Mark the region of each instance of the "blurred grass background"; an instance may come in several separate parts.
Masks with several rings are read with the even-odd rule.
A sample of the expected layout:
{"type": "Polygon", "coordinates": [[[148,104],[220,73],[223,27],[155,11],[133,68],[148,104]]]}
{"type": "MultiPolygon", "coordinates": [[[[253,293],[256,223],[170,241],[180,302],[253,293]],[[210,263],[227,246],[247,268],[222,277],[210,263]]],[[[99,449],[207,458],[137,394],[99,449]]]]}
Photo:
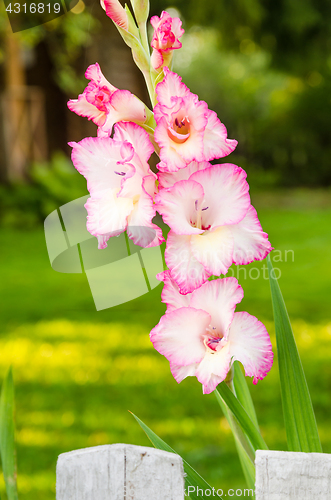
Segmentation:
{"type": "MultiPolygon", "coordinates": [[[[203,396],[200,384],[194,379],[189,379],[178,385],[171,376],[167,360],[153,350],[147,335],[165,310],[160,301],[161,285],[148,294],[126,304],[96,313],[85,275],[57,274],[50,267],[42,228],[35,228],[28,231],[2,227],[0,238],[2,252],[0,292],[1,313],[0,374],[4,374],[9,364],[13,364],[16,389],[17,413],[18,483],[21,500],[55,498],[55,465],[58,454],[82,447],[119,442],[148,445],[148,441],[127,410],[134,412],[196,468],[210,483],[223,489],[241,487],[244,483],[230,431],[213,395],[203,396]]],[[[331,207],[328,191],[311,192],[299,190],[279,193],[253,193],[253,201],[258,210],[261,222],[275,248],[273,263],[281,272],[280,284],[289,310],[310,388],[325,452],[331,452],[331,437],[329,431],[331,376],[330,357],[331,351],[330,284],[331,272],[329,264],[331,243],[330,224],[331,207]]],[[[271,449],[287,449],[282,419],[277,366],[276,362],[271,373],[255,387],[249,381],[264,437],[271,449]]],[[[245,296],[239,308],[257,316],[265,322],[274,340],[269,284],[262,267],[265,263],[255,263],[232,271],[244,288],[245,296]]]]}

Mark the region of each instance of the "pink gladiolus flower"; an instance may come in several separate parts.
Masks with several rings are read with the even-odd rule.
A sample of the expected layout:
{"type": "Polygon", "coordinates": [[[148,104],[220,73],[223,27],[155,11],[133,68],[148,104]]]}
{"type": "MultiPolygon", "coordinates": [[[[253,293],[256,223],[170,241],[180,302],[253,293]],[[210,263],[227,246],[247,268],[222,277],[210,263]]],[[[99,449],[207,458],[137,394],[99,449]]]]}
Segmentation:
{"type": "Polygon", "coordinates": [[[88,213],[87,222],[87,228],[90,233],[98,238],[98,248],[105,248],[109,238],[125,231],[135,244],[145,247],[156,246],[164,241],[160,228],[151,222],[156,213],[153,204],[156,175],[151,171],[147,162],[154,149],[149,140],[147,132],[134,123],[119,122],[115,126],[114,138],[102,137],[94,137],[86,138],[78,143],[68,143],[73,147],[72,160],[75,167],[87,180],[87,186],[91,196],[85,205],[88,213]]]}
{"type": "Polygon", "coordinates": [[[70,110],[93,121],[103,133],[103,135],[108,135],[111,131],[114,123],[121,121],[130,121],[143,124],[146,120],[146,113],[144,104],[135,96],[127,90],[120,90],[110,84],[106,79],[102,73],[99,64],[95,63],[87,68],[85,75],[86,78],[91,80],[83,93],[78,96],[78,99],[68,101],[68,106],[70,110]]]}
{"type": "Polygon", "coordinates": [[[255,317],[245,312],[234,312],[236,305],[243,299],[243,291],[236,278],[225,278],[208,282],[192,293],[183,297],[167,271],[160,276],[164,283],[162,298],[168,305],[167,313],[163,316],[158,324],[150,333],[150,337],[155,349],[169,360],[171,372],[178,383],[189,376],[196,376],[198,380],[203,386],[203,393],[209,394],[224,380],[235,359],[243,364],[246,376],[253,377],[254,384],[263,379],[271,369],[273,361],[272,347],[269,336],[264,325],[255,317]]]}
{"type": "Polygon", "coordinates": [[[106,12],[107,16],[111,18],[119,27],[125,29],[123,30],[128,30],[128,18],[127,14],[125,10],[119,1],[120,0],[99,0],[102,7],[106,12]]]}
{"type": "Polygon", "coordinates": [[[212,275],[226,274],[232,263],[240,265],[263,259],[272,250],[267,234],[263,232],[255,210],[250,203],[249,190],[245,171],[235,165],[223,164],[196,171],[188,179],[177,182],[171,187],[161,189],[155,198],[156,209],[163,217],[164,222],[170,226],[171,230],[168,235],[165,259],[171,275],[179,287],[181,293],[186,294],[200,286],[212,275]]]}
{"type": "Polygon", "coordinates": [[[155,132],[155,139],[160,147],[160,154],[161,162],[158,169],[168,172],[173,172],[185,167],[189,163],[193,161],[199,162],[206,161],[226,156],[234,150],[237,144],[236,140],[227,139],[227,130],[217,117],[216,113],[210,110],[204,101],[199,101],[197,96],[191,93],[187,87],[183,84],[180,77],[165,67],[164,71],[165,79],[157,85],[156,90],[158,102],[154,109],[154,114],[157,125],[155,132]]]}
{"type": "Polygon", "coordinates": [[[182,23],[179,18],[172,18],[166,11],[162,11],[161,18],[157,16],[153,16],[150,22],[154,29],[154,32],[151,44],[153,51],[151,58],[152,67],[156,70],[161,69],[163,65],[168,65],[172,56],[173,50],[181,48],[182,45],[179,39],[184,33],[184,31],[181,27],[182,23]]]}

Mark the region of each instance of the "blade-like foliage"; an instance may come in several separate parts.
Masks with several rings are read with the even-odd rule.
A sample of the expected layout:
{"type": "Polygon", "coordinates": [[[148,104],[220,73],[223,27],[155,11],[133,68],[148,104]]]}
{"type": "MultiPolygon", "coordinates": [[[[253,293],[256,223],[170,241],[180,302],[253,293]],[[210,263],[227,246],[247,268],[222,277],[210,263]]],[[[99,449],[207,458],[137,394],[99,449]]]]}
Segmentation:
{"type": "Polygon", "coordinates": [[[235,444],[246,481],[249,488],[254,489],[255,487],[255,472],[254,457],[255,459],[254,451],[246,435],[244,434],[235,418],[226,405],[218,392],[219,391],[214,391],[217,400],[229,424],[235,440],[235,444]]]}
{"type": "Polygon", "coordinates": [[[234,377],[233,382],[236,396],[257,428],[258,428],[258,422],[254,406],[248,386],[244,374],[243,374],[238,361],[233,362],[234,372],[234,377]]]}
{"type": "Polygon", "coordinates": [[[280,290],[278,282],[274,274],[272,265],[269,255],[267,259],[275,325],[277,348],[280,379],[283,413],[289,451],[304,452],[322,452],[316,421],[308,388],[286,307],[280,290]]]}
{"type": "Polygon", "coordinates": [[[268,448],[259,431],[241,404],[233,393],[226,384],[227,383],[223,382],[218,385],[217,390],[229,409],[235,417],[251,443],[254,449],[254,450],[261,449],[267,450],[268,448]]]}
{"type": "Polygon", "coordinates": [[[0,450],[3,472],[5,481],[8,500],[18,500],[16,478],[16,459],[14,435],[14,388],[12,372],[11,368],[10,368],[6,377],[4,380],[1,393],[0,406],[0,450]]]}
{"type": "MultiPolygon", "coordinates": [[[[194,486],[196,492],[198,487],[199,488],[205,491],[207,489],[212,490],[212,487],[183,459],[183,463],[185,474],[185,489],[187,490],[188,486],[194,486]]],[[[158,436],[145,424],[136,416],[132,413],[133,416],[144,431],[152,443],[155,448],[169,452],[176,453],[173,449],[158,436]]],[[[195,500],[200,500],[201,496],[200,497],[195,493],[190,493],[190,496],[186,497],[195,500]]],[[[221,498],[218,494],[217,498],[221,498]]]]}

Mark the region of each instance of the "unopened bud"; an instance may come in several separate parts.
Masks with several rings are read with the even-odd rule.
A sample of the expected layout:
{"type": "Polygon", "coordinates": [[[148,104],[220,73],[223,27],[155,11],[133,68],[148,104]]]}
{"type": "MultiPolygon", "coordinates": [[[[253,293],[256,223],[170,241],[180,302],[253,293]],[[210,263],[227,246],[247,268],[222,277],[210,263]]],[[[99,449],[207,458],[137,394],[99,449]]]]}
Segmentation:
{"type": "Polygon", "coordinates": [[[138,24],[139,25],[146,22],[148,18],[149,14],[150,5],[149,4],[149,0],[131,0],[132,7],[138,24]]]}
{"type": "Polygon", "coordinates": [[[106,13],[113,21],[116,25],[125,30],[128,30],[128,25],[129,27],[127,12],[118,0],[99,0],[102,7],[106,12],[106,13]]]}

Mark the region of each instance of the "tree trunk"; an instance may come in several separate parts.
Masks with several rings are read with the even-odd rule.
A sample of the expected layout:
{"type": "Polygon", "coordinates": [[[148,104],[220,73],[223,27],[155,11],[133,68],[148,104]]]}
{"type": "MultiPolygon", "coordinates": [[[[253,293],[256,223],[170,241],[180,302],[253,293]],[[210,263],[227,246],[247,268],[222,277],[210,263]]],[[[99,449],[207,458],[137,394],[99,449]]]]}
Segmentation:
{"type": "Polygon", "coordinates": [[[27,159],[25,153],[28,141],[28,129],[24,122],[24,112],[25,104],[24,100],[25,78],[25,73],[20,54],[20,47],[18,39],[18,35],[13,34],[8,22],[5,38],[5,45],[6,49],[5,56],[5,92],[2,97],[3,129],[4,129],[6,176],[10,180],[23,180],[27,159]]]}

